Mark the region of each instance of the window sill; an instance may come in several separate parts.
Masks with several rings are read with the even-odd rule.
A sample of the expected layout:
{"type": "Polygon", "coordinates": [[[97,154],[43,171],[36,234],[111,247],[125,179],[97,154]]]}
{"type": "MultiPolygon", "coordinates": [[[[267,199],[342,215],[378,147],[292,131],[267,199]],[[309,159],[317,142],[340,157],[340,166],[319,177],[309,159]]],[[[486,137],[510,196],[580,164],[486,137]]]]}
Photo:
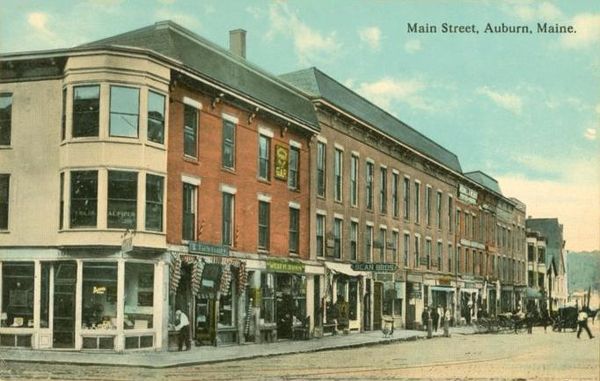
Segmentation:
{"type": "Polygon", "coordinates": [[[163,151],[167,151],[167,149],[164,143],[163,144],[155,142],[150,141],[146,141],[145,144],[146,146],[150,147],[163,151]]]}
{"type": "Polygon", "coordinates": [[[10,230],[0,230],[0,234],[10,234],[10,230]]]}
{"type": "Polygon", "coordinates": [[[257,254],[267,255],[271,254],[270,253],[268,249],[257,249],[257,254]]]}
{"type": "Polygon", "coordinates": [[[322,200],[326,200],[326,199],[325,195],[318,195],[317,193],[316,198],[322,200]]]}
{"type": "Polygon", "coordinates": [[[183,158],[184,161],[192,164],[196,165],[200,164],[197,162],[199,161],[197,157],[190,156],[188,155],[184,155],[183,158]]]}
{"type": "Polygon", "coordinates": [[[223,167],[221,167],[221,170],[224,172],[232,174],[236,174],[235,168],[223,167]]]}
{"type": "Polygon", "coordinates": [[[299,253],[290,252],[288,253],[289,257],[299,258],[297,257],[299,257],[299,253]]]}
{"type": "Polygon", "coordinates": [[[0,145],[0,150],[11,150],[14,148],[10,145],[0,145]]]}
{"type": "Polygon", "coordinates": [[[270,180],[265,178],[257,177],[257,181],[260,183],[261,183],[269,185],[271,184],[271,181],[270,180]]]}

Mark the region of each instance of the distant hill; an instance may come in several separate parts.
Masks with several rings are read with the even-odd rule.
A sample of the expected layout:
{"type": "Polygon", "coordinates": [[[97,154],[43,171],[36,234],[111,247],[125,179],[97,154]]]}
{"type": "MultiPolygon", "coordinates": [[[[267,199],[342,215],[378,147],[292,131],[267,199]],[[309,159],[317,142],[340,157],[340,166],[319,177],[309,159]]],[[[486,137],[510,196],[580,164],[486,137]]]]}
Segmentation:
{"type": "Polygon", "coordinates": [[[590,285],[593,289],[600,290],[600,251],[593,251],[591,252],[569,252],[567,256],[567,263],[568,285],[569,292],[580,289],[581,290],[587,290],[590,285]]]}

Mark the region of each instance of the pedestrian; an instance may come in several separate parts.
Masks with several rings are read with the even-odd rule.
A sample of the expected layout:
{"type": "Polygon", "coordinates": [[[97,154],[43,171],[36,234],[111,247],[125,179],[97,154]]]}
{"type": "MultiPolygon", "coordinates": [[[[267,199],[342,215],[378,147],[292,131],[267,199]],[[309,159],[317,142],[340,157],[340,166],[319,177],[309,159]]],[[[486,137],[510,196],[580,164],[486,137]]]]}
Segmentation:
{"type": "Polygon", "coordinates": [[[437,308],[433,308],[431,313],[432,325],[433,331],[437,332],[438,324],[440,316],[437,308]]]}
{"type": "Polygon", "coordinates": [[[533,310],[532,312],[531,310],[527,312],[526,319],[527,330],[528,334],[532,334],[532,330],[534,321],[534,317],[533,310]]]}
{"type": "Polygon", "coordinates": [[[577,337],[579,340],[582,329],[585,329],[590,339],[593,339],[594,337],[591,333],[589,328],[587,324],[588,316],[584,308],[579,312],[578,317],[578,326],[577,337]]]}
{"type": "Polygon", "coordinates": [[[430,318],[430,314],[429,310],[427,306],[425,306],[421,316],[422,320],[422,324],[424,331],[427,331],[428,323],[428,322],[430,318]]]}
{"type": "Polygon", "coordinates": [[[175,329],[179,332],[178,339],[178,350],[182,351],[184,342],[186,347],[186,351],[191,349],[190,329],[188,317],[179,309],[175,311],[176,324],[175,329]]]}
{"type": "Polygon", "coordinates": [[[547,333],[547,326],[551,324],[550,319],[548,312],[544,307],[541,312],[541,322],[544,328],[544,332],[547,333]]]}

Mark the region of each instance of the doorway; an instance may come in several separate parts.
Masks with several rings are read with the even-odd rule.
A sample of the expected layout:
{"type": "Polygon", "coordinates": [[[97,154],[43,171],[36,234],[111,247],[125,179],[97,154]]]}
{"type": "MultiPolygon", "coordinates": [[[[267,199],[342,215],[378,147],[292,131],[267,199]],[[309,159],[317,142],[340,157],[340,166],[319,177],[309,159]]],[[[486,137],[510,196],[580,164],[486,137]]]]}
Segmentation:
{"type": "Polygon", "coordinates": [[[75,261],[65,261],[63,262],[56,262],[52,264],[54,272],[53,303],[53,348],[74,348],[75,340],[75,301],[76,287],[77,265],[75,261]]]}
{"type": "Polygon", "coordinates": [[[374,305],[373,330],[377,330],[381,329],[382,315],[382,306],[383,300],[382,302],[383,290],[383,283],[379,282],[374,282],[374,305]]]}

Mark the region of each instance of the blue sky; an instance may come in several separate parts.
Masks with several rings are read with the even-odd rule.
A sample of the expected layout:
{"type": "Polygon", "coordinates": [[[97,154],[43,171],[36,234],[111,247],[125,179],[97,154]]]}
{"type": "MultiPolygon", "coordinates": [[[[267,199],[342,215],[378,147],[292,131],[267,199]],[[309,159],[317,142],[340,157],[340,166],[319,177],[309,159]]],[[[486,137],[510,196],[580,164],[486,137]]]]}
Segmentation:
{"type": "Polygon", "coordinates": [[[565,225],[567,248],[571,250],[600,249],[600,149],[598,135],[600,116],[600,1],[363,1],[250,1],[118,0],[46,1],[4,0],[0,13],[0,52],[68,47],[148,25],[160,20],[170,19],[223,46],[228,46],[228,30],[239,28],[247,29],[248,59],[275,74],[316,66],[458,155],[464,170],[482,170],[498,179],[505,194],[520,199],[528,205],[528,214],[537,217],[558,217],[565,225]],[[488,24],[527,25],[535,30],[537,21],[575,26],[576,34],[484,34],[483,29],[488,24]],[[408,34],[407,23],[439,25],[443,22],[478,26],[480,34],[408,34]]]}

